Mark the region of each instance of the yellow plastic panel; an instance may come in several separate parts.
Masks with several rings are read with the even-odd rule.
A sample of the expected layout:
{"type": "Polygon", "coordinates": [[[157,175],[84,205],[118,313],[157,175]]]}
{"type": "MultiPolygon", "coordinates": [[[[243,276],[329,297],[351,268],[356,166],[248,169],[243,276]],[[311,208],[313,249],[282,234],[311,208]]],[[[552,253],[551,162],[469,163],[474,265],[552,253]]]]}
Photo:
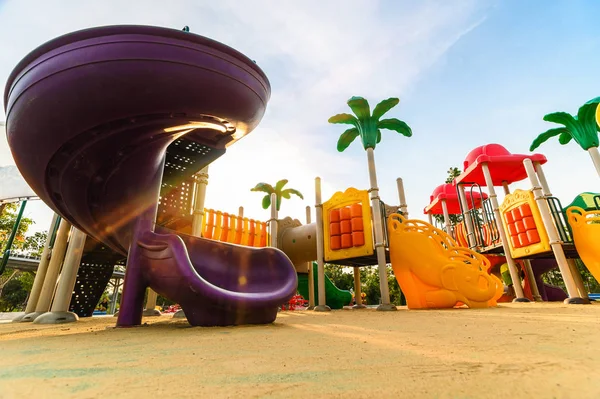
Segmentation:
{"type": "Polygon", "coordinates": [[[372,217],[368,191],[350,187],[344,192],[336,192],[327,202],[323,203],[324,256],[325,261],[339,260],[372,255],[374,251],[372,224],[372,217]],[[364,238],[364,245],[349,248],[334,250],[331,248],[330,239],[331,235],[330,228],[330,211],[334,209],[346,207],[360,202],[362,209],[362,214],[364,238]]]}
{"type": "Polygon", "coordinates": [[[567,210],[567,217],[573,233],[574,244],[581,259],[590,272],[599,283],[600,281],[600,211],[586,211],[578,207],[569,207],[567,210]]]}
{"type": "Polygon", "coordinates": [[[508,244],[512,257],[516,259],[526,257],[532,255],[551,251],[551,247],[549,243],[549,239],[538,207],[533,194],[532,190],[521,190],[519,189],[506,196],[499,208],[502,218],[503,227],[508,238],[508,244]],[[508,214],[517,208],[528,205],[531,211],[531,215],[535,224],[539,238],[539,242],[518,247],[514,243],[509,225],[511,216],[508,214]]]}
{"type": "Polygon", "coordinates": [[[406,298],[409,309],[438,308],[450,308],[460,305],[466,305],[471,308],[482,308],[494,306],[503,293],[503,284],[497,277],[488,274],[489,262],[485,257],[470,249],[457,246],[456,242],[445,232],[421,220],[409,220],[398,214],[393,214],[388,219],[388,226],[391,264],[398,282],[406,298]]]}

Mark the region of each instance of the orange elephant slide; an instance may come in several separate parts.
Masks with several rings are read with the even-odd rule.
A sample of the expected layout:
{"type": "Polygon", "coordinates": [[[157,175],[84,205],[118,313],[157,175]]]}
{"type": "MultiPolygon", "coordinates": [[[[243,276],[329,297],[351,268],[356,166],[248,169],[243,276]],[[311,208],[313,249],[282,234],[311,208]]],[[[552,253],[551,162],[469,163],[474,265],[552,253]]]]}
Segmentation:
{"type": "Polygon", "coordinates": [[[398,214],[392,214],[388,220],[390,256],[396,278],[406,298],[409,309],[439,308],[451,308],[457,306],[466,305],[470,308],[481,308],[497,305],[496,301],[503,295],[503,285],[500,279],[487,273],[490,263],[485,257],[467,248],[461,247],[446,233],[428,223],[418,220],[407,219],[398,214]]]}

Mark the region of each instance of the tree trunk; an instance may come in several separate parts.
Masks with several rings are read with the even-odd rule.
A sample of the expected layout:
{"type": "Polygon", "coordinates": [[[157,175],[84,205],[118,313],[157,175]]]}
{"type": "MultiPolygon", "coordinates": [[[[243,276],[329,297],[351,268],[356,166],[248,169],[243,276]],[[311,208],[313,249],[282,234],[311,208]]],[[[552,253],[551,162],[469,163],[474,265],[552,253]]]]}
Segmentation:
{"type": "Polygon", "coordinates": [[[374,158],[374,152],[373,148],[366,148],[370,181],[371,203],[373,211],[372,218],[374,222],[375,238],[375,248],[377,257],[380,281],[381,301],[380,310],[393,310],[390,301],[387,273],[387,264],[385,254],[382,220],[381,215],[381,207],[380,203],[374,158]]]}
{"type": "Polygon", "coordinates": [[[599,176],[600,176],[600,152],[599,152],[597,147],[592,147],[587,150],[591,157],[596,170],[599,176]]]}

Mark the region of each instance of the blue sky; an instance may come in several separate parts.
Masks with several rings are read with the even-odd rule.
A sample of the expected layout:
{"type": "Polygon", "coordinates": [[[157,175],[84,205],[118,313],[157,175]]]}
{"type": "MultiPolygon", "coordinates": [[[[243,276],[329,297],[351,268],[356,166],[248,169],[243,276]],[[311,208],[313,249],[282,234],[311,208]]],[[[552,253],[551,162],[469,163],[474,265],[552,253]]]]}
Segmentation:
{"type": "MultiPolygon", "coordinates": [[[[388,115],[404,120],[413,128],[414,136],[409,139],[387,131],[375,152],[381,195],[385,203],[398,204],[395,178],[404,178],[409,210],[414,217],[423,218],[422,210],[435,186],[442,183],[450,166],[461,166],[465,155],[476,146],[493,142],[505,145],[511,152],[526,153],[533,138],[552,126],[542,120],[544,114],[559,110],[575,113],[580,104],[600,94],[598,75],[600,59],[600,3],[592,0],[534,1],[441,0],[437,1],[281,1],[253,0],[193,1],[108,1],[96,2],[8,0],[0,3],[0,36],[3,40],[0,56],[0,81],[4,83],[15,64],[33,48],[61,34],[93,26],[124,23],[157,25],[178,28],[188,25],[192,31],[226,43],[256,60],[270,78],[273,94],[266,114],[259,128],[238,143],[211,166],[206,206],[232,212],[242,205],[248,216],[267,220],[268,214],[260,208],[261,195],[248,192],[255,183],[288,178],[291,186],[305,193],[305,201],[294,199],[283,204],[282,215],[303,218],[305,205],[314,205],[314,177],[321,176],[324,182],[324,199],[347,187],[368,188],[365,152],[357,142],[340,155],[334,148],[344,126],[327,124],[327,117],[348,110],[345,101],[354,94],[366,97],[372,105],[392,95],[402,100],[388,115]]],[[[566,205],[581,191],[600,191],[600,183],[588,155],[574,144],[562,146],[553,141],[538,149],[550,159],[545,170],[552,190],[566,205]]],[[[40,203],[30,206],[29,215],[37,220],[36,230],[46,229],[51,213],[40,203]]],[[[3,134],[0,140],[0,166],[12,163],[3,134]]]]}

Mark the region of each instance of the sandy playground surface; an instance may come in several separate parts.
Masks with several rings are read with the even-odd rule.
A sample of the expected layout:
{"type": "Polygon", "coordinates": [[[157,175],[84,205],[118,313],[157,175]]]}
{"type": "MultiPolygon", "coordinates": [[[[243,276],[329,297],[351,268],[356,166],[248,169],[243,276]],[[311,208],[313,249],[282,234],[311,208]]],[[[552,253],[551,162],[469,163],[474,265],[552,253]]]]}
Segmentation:
{"type": "Polygon", "coordinates": [[[600,304],[577,306],[546,304],[507,304],[495,309],[465,310],[377,312],[371,309],[355,311],[342,310],[329,313],[299,312],[282,312],[273,325],[224,328],[192,328],[186,322],[166,316],[143,319],[148,325],[140,328],[113,329],[115,319],[111,317],[83,319],[77,324],[50,326],[0,323],[0,398],[20,398],[221,397],[244,398],[267,397],[294,398],[316,397],[365,398],[374,397],[413,398],[592,398],[600,396],[600,304]]]}

